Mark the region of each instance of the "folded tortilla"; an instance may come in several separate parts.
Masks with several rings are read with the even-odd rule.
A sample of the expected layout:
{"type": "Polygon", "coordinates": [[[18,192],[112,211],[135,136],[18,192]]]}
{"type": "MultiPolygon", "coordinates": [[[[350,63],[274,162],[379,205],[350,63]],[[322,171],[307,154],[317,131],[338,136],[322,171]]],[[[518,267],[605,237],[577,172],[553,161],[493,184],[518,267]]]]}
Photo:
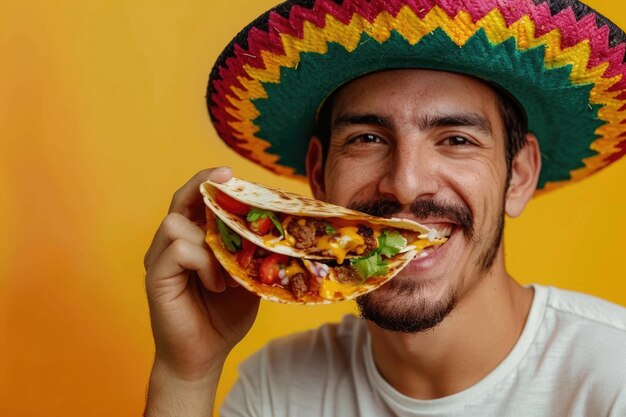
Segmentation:
{"type": "Polygon", "coordinates": [[[225,183],[205,182],[200,187],[206,206],[231,229],[257,245],[270,251],[294,257],[312,259],[336,259],[340,264],[345,259],[361,257],[376,244],[376,240],[385,229],[399,231],[405,239],[404,247],[399,252],[420,250],[426,247],[443,243],[447,239],[434,230],[407,219],[389,218],[381,218],[284,191],[234,178],[225,183]],[[260,236],[251,230],[245,215],[239,215],[228,211],[218,203],[218,196],[220,192],[243,204],[278,214],[281,218],[273,220],[282,223],[282,234],[278,236],[276,230],[271,234],[260,236]],[[293,230],[289,222],[299,222],[306,227],[306,222],[324,222],[332,225],[333,236],[316,236],[315,243],[302,248],[302,242],[296,242],[298,236],[290,235],[289,230],[293,230]],[[374,239],[363,238],[368,232],[374,239]]]}
{"type": "MultiPolygon", "coordinates": [[[[338,268],[348,268],[351,262],[347,261],[340,265],[331,260],[321,261],[314,261],[296,257],[290,257],[285,266],[290,265],[287,269],[295,269],[304,275],[309,289],[296,294],[290,287],[291,283],[287,281],[293,277],[284,276],[283,283],[279,282],[269,285],[262,283],[260,279],[249,272],[249,268],[242,267],[237,260],[238,255],[242,248],[232,251],[227,248],[222,239],[218,228],[217,219],[212,211],[207,208],[207,228],[206,241],[217,259],[223,267],[232,277],[236,281],[248,290],[267,300],[290,304],[327,304],[352,299],[376,289],[390,280],[406,266],[415,257],[417,252],[412,249],[394,256],[386,260],[387,267],[383,274],[370,277],[364,280],[348,282],[340,282],[338,268]],[[325,269],[325,273],[315,272],[325,269]]],[[[244,233],[242,239],[246,238],[250,234],[244,233]]],[[[273,252],[266,251],[267,256],[273,252]]]]}
{"type": "Polygon", "coordinates": [[[265,299],[285,303],[312,304],[324,304],[356,298],[385,284],[405,267],[423,248],[444,243],[446,238],[435,231],[410,220],[393,218],[381,218],[273,188],[260,185],[235,178],[225,183],[204,182],[200,187],[207,209],[207,228],[206,241],[225,270],[241,285],[265,299]],[[266,273],[269,257],[282,260],[273,266],[274,275],[266,273]],[[264,219],[264,232],[258,223],[255,231],[253,218],[264,219]],[[251,259],[246,247],[254,252],[253,261],[246,262],[240,259],[251,259]]]}

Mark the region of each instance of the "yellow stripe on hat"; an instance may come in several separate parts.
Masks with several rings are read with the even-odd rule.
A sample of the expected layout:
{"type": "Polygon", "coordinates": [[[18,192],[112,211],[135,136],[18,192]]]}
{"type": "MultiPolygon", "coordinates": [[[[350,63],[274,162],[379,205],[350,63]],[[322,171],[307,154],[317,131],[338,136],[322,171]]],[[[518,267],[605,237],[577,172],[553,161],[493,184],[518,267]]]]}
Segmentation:
{"type": "MultiPolygon", "coordinates": [[[[372,23],[355,13],[347,25],[328,14],[325,20],[325,26],[321,28],[310,22],[304,22],[302,39],[285,33],[280,35],[285,54],[276,54],[266,51],[260,53],[266,68],[256,68],[245,64],[243,68],[250,78],[242,77],[237,78],[246,90],[232,88],[233,96],[228,97],[234,108],[227,110],[238,122],[229,122],[244,142],[239,144],[240,148],[250,151],[260,163],[280,173],[295,176],[293,169],[276,164],[279,157],[265,152],[270,143],[255,136],[259,129],[253,122],[259,114],[251,100],[268,98],[262,83],[280,83],[280,68],[296,68],[300,61],[300,53],[326,53],[328,43],[333,42],[341,45],[350,52],[358,47],[363,33],[381,43],[389,39],[394,29],[412,45],[439,27],[461,48],[478,30],[483,29],[490,42],[497,45],[511,38],[515,39],[517,48],[521,51],[543,46],[545,50],[544,65],[548,69],[571,65],[570,81],[574,85],[593,84],[590,96],[590,104],[603,105],[597,115],[607,123],[597,129],[596,134],[600,136],[590,147],[600,154],[582,160],[585,166],[570,172],[573,181],[578,180],[596,171],[605,165],[604,159],[616,150],[622,128],[618,126],[624,118],[617,92],[608,91],[613,85],[621,80],[621,75],[605,79],[603,75],[610,64],[604,63],[592,68],[588,68],[591,51],[589,41],[585,40],[568,48],[562,48],[562,34],[555,29],[539,37],[535,36],[536,26],[528,15],[508,26],[501,12],[495,9],[474,23],[469,13],[462,11],[452,18],[440,7],[434,6],[422,20],[409,6],[404,6],[395,17],[387,12],[381,12],[372,23]]],[[[552,189],[559,186],[560,183],[546,183],[545,189],[552,189]]]]}

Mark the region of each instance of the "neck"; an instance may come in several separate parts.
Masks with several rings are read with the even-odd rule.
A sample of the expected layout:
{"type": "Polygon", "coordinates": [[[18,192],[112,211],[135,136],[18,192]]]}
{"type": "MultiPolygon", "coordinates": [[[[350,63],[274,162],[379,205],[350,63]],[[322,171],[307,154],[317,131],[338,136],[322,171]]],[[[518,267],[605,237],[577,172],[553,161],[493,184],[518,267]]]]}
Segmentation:
{"type": "Polygon", "coordinates": [[[385,331],[368,322],[372,343],[372,351],[377,368],[384,378],[401,393],[417,399],[434,399],[454,394],[474,385],[496,368],[512,349],[520,336],[530,309],[533,296],[532,289],[522,287],[507,274],[500,254],[491,270],[477,281],[475,285],[465,291],[455,308],[447,318],[432,330],[416,334],[407,334],[385,331]]]}

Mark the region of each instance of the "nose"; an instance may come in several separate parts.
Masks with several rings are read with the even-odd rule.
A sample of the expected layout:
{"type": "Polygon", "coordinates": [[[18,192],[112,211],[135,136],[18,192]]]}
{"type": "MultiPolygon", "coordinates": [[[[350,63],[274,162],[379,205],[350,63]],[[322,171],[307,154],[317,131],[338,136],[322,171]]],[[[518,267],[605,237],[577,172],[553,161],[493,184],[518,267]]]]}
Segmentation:
{"type": "Polygon", "coordinates": [[[389,199],[393,199],[404,205],[409,205],[418,198],[434,197],[439,189],[439,182],[437,172],[438,163],[434,153],[417,144],[415,140],[398,140],[398,145],[391,154],[387,164],[386,172],[379,182],[379,193],[389,199]]]}

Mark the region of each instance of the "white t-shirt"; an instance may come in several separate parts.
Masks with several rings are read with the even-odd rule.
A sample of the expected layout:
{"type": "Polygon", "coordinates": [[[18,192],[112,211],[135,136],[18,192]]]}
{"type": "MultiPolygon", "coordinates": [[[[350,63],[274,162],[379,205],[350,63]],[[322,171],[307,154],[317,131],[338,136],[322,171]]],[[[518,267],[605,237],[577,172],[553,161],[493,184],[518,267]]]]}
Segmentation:
{"type": "Polygon", "coordinates": [[[383,379],[373,361],[369,333],[364,321],[353,316],[346,316],[341,323],[325,325],[319,329],[273,341],[241,365],[239,379],[221,409],[222,416],[377,416],[442,416],[553,417],[557,416],[626,417],[626,309],[594,297],[554,288],[534,285],[535,294],[528,319],[518,342],[506,358],[489,374],[475,385],[459,393],[433,400],[417,400],[401,394],[383,379]]]}

